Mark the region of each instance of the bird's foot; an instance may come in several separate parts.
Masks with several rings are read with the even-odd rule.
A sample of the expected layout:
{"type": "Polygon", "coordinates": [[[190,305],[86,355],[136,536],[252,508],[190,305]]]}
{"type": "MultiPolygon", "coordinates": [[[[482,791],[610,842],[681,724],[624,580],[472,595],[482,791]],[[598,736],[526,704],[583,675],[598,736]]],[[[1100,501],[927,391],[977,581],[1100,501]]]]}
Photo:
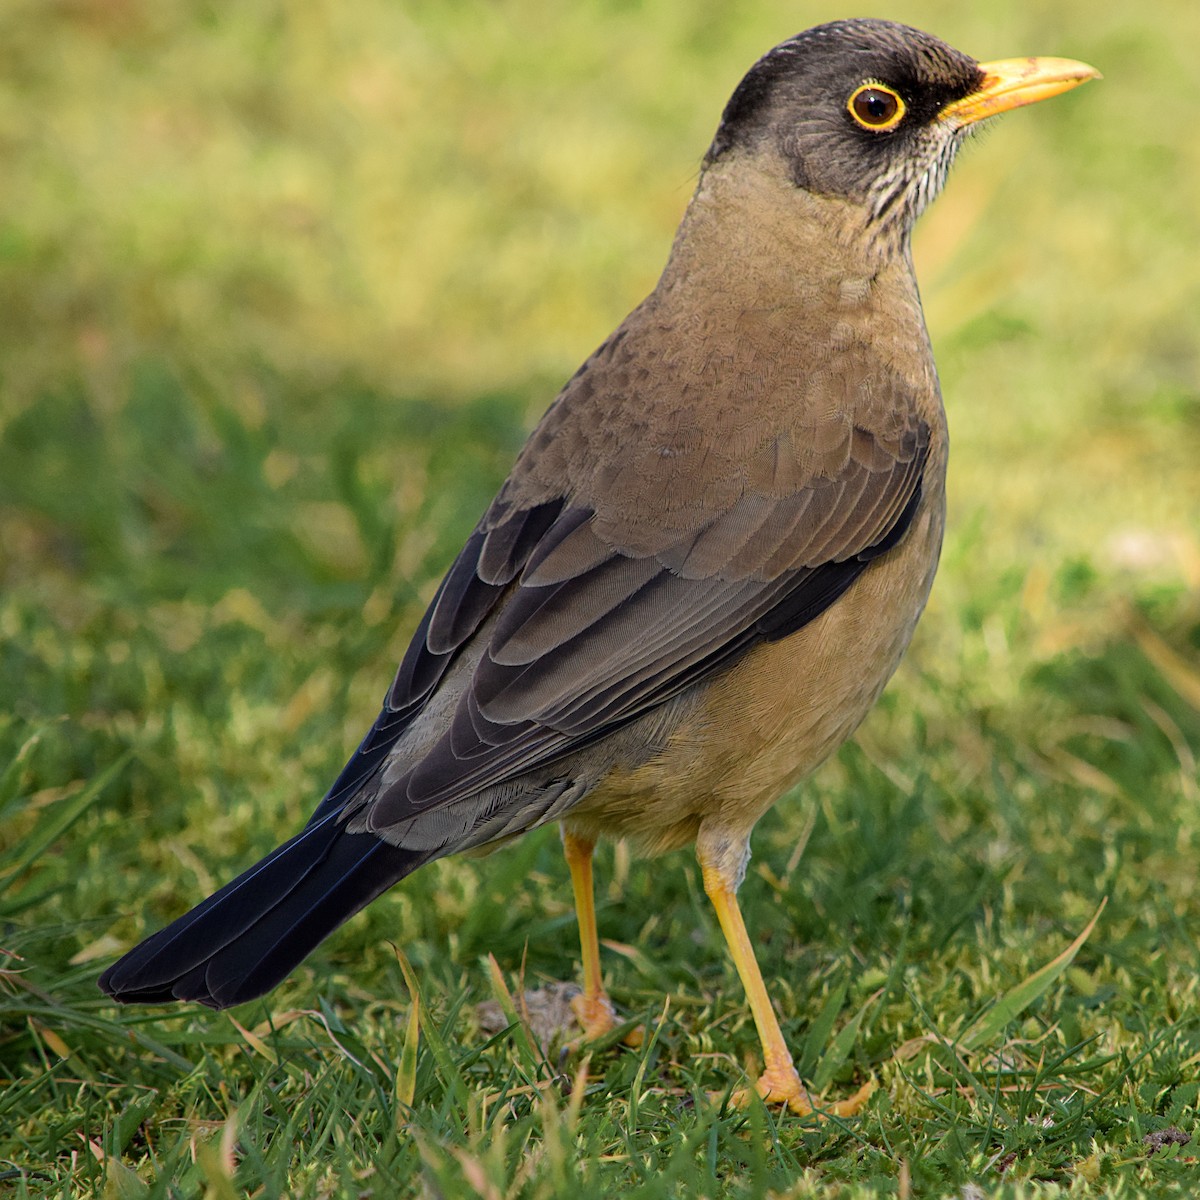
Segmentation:
{"type": "MultiPolygon", "coordinates": [[[[584,992],[570,1000],[571,1008],[582,1030],[575,1042],[581,1044],[598,1040],[608,1035],[620,1024],[615,1008],[607,994],[603,993],[591,997],[584,992]]],[[[635,1048],[641,1045],[644,1038],[644,1026],[638,1025],[626,1033],[621,1040],[623,1044],[635,1048]]]]}
{"type": "Polygon", "coordinates": [[[571,1008],[582,1030],[581,1039],[588,1041],[595,1040],[608,1034],[617,1024],[615,1008],[607,995],[603,993],[594,997],[582,992],[570,1001],[571,1008]]]}
{"type": "Polygon", "coordinates": [[[860,1112],[876,1088],[875,1082],[870,1080],[849,1097],[839,1101],[825,1102],[815,1098],[801,1080],[794,1068],[789,1065],[785,1068],[775,1067],[764,1071],[753,1089],[741,1089],[732,1095],[731,1104],[736,1107],[745,1107],[755,1095],[768,1105],[785,1105],[796,1117],[814,1116],[820,1119],[831,1116],[850,1117],[860,1112]]]}

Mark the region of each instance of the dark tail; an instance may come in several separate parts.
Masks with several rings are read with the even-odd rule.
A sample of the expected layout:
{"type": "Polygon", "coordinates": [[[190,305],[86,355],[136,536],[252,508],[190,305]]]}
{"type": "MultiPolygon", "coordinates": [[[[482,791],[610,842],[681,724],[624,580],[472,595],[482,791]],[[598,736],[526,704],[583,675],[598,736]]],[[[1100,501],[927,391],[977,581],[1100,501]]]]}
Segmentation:
{"type": "Polygon", "coordinates": [[[169,926],[145,940],[105,972],[98,985],[121,1003],[167,1003],[177,1000],[194,1000],[218,1009],[252,1000],[278,985],[330,932],[433,855],[390,846],[371,834],[350,834],[332,813],[306,829],[169,926]]]}

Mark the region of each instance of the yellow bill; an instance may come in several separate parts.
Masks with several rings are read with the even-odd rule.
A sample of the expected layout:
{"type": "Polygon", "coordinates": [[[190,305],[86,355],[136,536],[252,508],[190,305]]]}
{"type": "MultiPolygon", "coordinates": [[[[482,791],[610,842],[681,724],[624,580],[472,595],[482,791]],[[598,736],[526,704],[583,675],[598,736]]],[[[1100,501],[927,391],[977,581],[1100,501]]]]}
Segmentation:
{"type": "Polygon", "coordinates": [[[1087,64],[1069,59],[1045,57],[1027,57],[992,61],[979,64],[984,76],[982,84],[976,91],[946,106],[939,115],[939,119],[950,121],[959,126],[966,126],[1010,110],[1055,96],[1090,80],[1102,77],[1099,71],[1087,64]]]}

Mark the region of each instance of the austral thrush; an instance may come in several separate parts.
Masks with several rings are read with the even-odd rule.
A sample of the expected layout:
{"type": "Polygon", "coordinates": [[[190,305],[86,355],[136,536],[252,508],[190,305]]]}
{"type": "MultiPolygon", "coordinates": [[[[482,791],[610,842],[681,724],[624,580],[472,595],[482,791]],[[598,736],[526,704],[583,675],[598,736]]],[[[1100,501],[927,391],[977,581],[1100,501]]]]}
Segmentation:
{"type": "Polygon", "coordinates": [[[590,862],[596,838],[625,838],[649,855],[695,843],[705,883],[747,994],[765,1054],[758,1094],[804,1113],[811,1108],[776,1019],[736,902],[755,821],[849,737],[872,706],[905,651],[931,587],[943,534],[946,423],[911,261],[910,231],[939,191],[965,134],[983,118],[1069,90],[1098,73],[1077,61],[1028,58],[980,63],[923,32],[879,20],[851,20],[818,26],[777,46],[751,68],[727,104],[659,284],[567,383],[525,445],[510,475],[449,569],[416,632],[374,724],[301,833],[109,968],[100,986],[120,1002],[198,1001],[220,1009],[268,992],[342,922],[414,870],[443,855],[496,845],[552,820],[560,822],[580,920],[584,988],[578,1014],[592,1036],[612,1027],[613,1012],[601,983],[590,862]]]}

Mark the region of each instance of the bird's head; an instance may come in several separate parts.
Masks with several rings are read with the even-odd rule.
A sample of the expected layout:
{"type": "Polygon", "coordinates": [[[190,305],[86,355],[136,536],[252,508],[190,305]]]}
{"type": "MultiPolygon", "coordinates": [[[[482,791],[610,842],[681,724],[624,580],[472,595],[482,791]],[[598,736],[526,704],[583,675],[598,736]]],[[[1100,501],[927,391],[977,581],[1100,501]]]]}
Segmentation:
{"type": "Polygon", "coordinates": [[[1030,58],[981,63],[922,31],[886,21],[861,19],[836,22],[815,27],[775,47],[752,67],[730,98],[706,160],[708,166],[741,153],[777,155],[794,185],[808,192],[847,200],[862,208],[874,232],[898,232],[905,238],[915,219],[940,191],[959,145],[979,121],[1006,110],[1047,98],[1099,75],[1091,66],[1065,59],[1030,58]]]}

